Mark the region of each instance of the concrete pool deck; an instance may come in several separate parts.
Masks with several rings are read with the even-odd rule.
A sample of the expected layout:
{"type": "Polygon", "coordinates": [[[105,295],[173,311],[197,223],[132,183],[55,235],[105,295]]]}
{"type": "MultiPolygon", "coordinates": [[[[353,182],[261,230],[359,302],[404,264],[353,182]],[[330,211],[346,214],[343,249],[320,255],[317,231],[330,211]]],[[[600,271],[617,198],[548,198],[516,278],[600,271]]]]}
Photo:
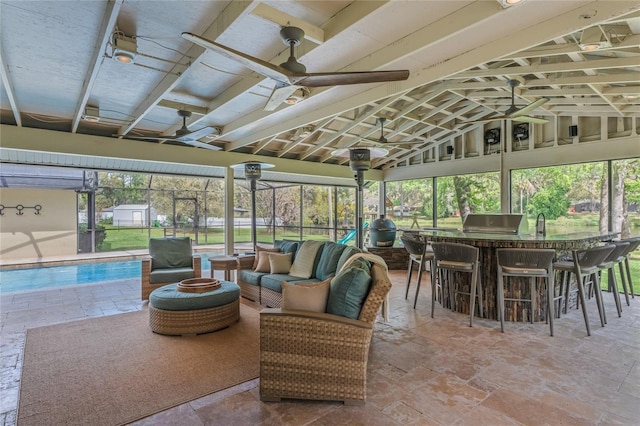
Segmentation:
{"type": "MultiPolygon", "coordinates": [[[[80,253],[76,255],[37,257],[12,260],[5,260],[0,255],[0,270],[11,269],[36,267],[41,266],[55,266],[66,265],[81,262],[104,261],[129,260],[146,258],[148,255],[148,249],[138,249],[134,250],[129,250],[109,252],[87,253],[80,253]]],[[[224,253],[224,244],[212,244],[210,245],[200,245],[194,247],[194,254],[203,253],[224,253]]],[[[251,244],[236,245],[236,250],[243,251],[251,250],[251,244]]]]}

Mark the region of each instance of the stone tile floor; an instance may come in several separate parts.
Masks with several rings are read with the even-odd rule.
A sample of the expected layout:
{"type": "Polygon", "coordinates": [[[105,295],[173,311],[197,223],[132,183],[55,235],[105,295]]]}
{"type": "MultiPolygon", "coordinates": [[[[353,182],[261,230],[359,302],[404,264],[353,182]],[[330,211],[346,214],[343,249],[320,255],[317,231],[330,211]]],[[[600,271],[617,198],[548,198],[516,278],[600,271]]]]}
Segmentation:
{"type": "MultiPolygon", "coordinates": [[[[388,324],[378,320],[370,352],[368,398],[365,406],[353,407],[334,402],[295,401],[262,404],[259,399],[259,378],[162,412],[137,422],[136,425],[246,425],[250,424],[279,425],[451,425],[640,425],[640,297],[632,299],[630,308],[623,304],[622,318],[617,317],[611,293],[604,294],[608,323],[605,328],[600,327],[594,298],[587,303],[593,335],[587,338],[581,310],[573,310],[556,321],[555,337],[549,337],[547,324],[507,323],[503,335],[496,320],[476,319],[473,328],[468,327],[468,317],[436,306],[435,318],[431,318],[429,286],[423,284],[417,308],[413,310],[412,299],[404,300],[406,272],[392,271],[391,315],[388,324]]],[[[25,332],[27,328],[86,318],[147,309],[147,305],[139,300],[139,279],[52,290],[0,295],[1,345],[0,424],[15,425],[25,332]]]]}

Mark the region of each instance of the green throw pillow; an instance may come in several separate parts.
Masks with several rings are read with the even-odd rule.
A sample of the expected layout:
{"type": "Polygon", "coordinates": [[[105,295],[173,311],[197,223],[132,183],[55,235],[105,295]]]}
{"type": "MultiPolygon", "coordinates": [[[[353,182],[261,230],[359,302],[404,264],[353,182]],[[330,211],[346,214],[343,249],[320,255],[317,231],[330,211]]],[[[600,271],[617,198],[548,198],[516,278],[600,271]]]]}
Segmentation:
{"type": "Polygon", "coordinates": [[[363,259],[357,259],[345,269],[337,274],[331,282],[326,311],[328,313],[354,319],[358,319],[360,312],[369,292],[372,279],[370,271],[370,263],[363,259]]]}
{"type": "Polygon", "coordinates": [[[320,280],[325,280],[336,273],[336,270],[339,258],[347,246],[342,244],[338,244],[333,242],[326,242],[322,250],[318,265],[316,269],[315,277],[320,280]]]}
{"type": "Polygon", "coordinates": [[[337,265],[336,272],[339,272],[342,268],[342,267],[345,263],[352,255],[363,252],[364,251],[355,246],[347,246],[343,251],[338,261],[337,265]]]}

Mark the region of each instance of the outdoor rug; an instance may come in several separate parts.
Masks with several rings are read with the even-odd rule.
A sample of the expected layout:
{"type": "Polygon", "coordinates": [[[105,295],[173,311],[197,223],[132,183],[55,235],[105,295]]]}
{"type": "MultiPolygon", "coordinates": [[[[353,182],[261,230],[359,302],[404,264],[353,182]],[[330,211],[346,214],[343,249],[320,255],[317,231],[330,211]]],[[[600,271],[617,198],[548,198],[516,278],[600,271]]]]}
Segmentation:
{"type": "Polygon", "coordinates": [[[18,414],[18,425],[116,425],[131,422],[169,408],[258,377],[259,373],[259,311],[242,304],[240,322],[226,329],[197,336],[164,336],[153,333],[149,327],[147,310],[35,328],[27,330],[21,381],[18,414]]]}

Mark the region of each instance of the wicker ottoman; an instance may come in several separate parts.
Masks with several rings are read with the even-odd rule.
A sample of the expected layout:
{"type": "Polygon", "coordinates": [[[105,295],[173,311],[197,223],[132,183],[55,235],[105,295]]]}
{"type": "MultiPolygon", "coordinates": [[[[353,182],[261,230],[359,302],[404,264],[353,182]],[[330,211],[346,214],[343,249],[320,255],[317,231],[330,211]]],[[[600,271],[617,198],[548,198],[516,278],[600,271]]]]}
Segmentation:
{"type": "Polygon", "coordinates": [[[171,284],[155,289],[149,296],[149,323],[153,332],[165,335],[191,335],[212,332],[235,324],[239,319],[239,303],[240,287],[235,283],[222,280],[220,288],[212,291],[197,293],[182,292],[177,290],[177,284],[171,284]]]}

